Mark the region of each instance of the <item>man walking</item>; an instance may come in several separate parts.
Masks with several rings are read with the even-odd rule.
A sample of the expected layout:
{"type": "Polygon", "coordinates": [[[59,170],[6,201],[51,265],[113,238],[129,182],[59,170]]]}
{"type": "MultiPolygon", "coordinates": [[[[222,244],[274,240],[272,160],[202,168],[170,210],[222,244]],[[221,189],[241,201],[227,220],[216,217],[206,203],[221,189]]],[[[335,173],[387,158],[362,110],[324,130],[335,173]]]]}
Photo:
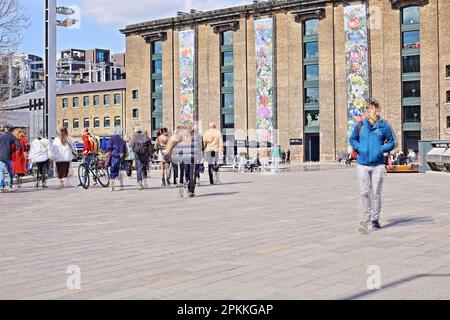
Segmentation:
{"type": "Polygon", "coordinates": [[[349,141],[354,150],[358,154],[357,161],[357,172],[362,200],[363,206],[363,219],[361,223],[360,232],[365,233],[368,231],[368,225],[371,221],[372,226],[372,230],[382,230],[379,222],[381,211],[381,201],[382,197],[383,183],[386,172],[384,157],[384,153],[388,153],[396,147],[396,143],[393,131],[389,123],[380,117],[380,105],[378,101],[374,99],[370,99],[368,108],[369,116],[364,120],[356,125],[350,137],[349,141]]]}
{"type": "Polygon", "coordinates": [[[11,128],[5,133],[0,136],[0,188],[1,192],[5,191],[6,184],[4,180],[4,174],[8,171],[9,181],[9,187],[12,191],[13,185],[13,181],[14,175],[12,163],[12,153],[13,155],[12,145],[14,145],[16,150],[21,150],[21,145],[15,136],[12,134],[13,128],[11,128]]]}
{"type": "Polygon", "coordinates": [[[208,167],[209,179],[211,186],[215,183],[214,181],[213,170],[216,174],[217,179],[218,177],[218,163],[220,155],[223,154],[224,147],[223,144],[223,138],[221,132],[217,129],[217,125],[215,122],[211,122],[208,130],[204,134],[203,139],[203,143],[205,154],[206,161],[208,162],[208,167]]]}
{"type": "Polygon", "coordinates": [[[139,129],[134,136],[130,144],[131,148],[135,154],[135,158],[137,174],[137,178],[139,190],[142,190],[147,187],[147,168],[150,156],[151,146],[152,146],[150,138],[144,134],[139,129]]]}

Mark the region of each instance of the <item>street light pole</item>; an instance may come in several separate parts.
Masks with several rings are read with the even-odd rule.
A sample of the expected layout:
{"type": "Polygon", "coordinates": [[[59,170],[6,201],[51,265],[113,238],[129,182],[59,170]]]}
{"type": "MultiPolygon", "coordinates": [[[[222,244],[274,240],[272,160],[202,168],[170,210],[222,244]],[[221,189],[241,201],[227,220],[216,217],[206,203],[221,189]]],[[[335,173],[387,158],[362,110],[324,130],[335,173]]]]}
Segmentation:
{"type": "Polygon", "coordinates": [[[56,17],[56,0],[46,0],[46,11],[45,34],[45,44],[46,48],[45,53],[45,114],[44,127],[48,138],[53,139],[56,134],[56,28],[57,24],[56,17]]]}

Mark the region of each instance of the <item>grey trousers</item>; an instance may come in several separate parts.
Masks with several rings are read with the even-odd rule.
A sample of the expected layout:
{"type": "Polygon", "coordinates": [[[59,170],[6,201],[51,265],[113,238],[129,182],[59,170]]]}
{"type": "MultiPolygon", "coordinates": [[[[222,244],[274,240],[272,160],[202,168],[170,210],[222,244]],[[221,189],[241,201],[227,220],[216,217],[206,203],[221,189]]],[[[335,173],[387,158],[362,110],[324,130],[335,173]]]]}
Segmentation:
{"type": "Polygon", "coordinates": [[[386,174],[386,170],[385,165],[373,166],[357,165],[357,172],[363,208],[363,221],[368,223],[371,221],[379,221],[382,207],[382,195],[384,178],[386,174]]]}

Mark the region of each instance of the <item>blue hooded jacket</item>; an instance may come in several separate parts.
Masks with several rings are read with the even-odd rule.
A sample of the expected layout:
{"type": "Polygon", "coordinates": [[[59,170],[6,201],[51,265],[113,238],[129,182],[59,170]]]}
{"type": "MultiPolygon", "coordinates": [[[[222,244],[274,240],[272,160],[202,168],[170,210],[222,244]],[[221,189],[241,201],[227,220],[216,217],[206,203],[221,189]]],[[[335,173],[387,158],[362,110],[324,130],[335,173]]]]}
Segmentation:
{"type": "Polygon", "coordinates": [[[371,166],[383,165],[385,163],[383,154],[392,151],[396,146],[395,137],[390,125],[385,120],[381,119],[372,126],[368,119],[365,119],[362,126],[357,124],[354,128],[350,137],[349,141],[354,150],[358,153],[357,163],[362,165],[371,166]]]}

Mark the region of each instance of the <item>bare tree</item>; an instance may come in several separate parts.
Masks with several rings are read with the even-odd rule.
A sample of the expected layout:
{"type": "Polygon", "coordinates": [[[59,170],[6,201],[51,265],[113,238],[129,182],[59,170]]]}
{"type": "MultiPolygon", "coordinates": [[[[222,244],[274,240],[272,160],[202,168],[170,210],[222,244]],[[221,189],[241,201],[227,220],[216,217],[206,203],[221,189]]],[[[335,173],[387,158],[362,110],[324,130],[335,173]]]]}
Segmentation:
{"type": "Polygon", "coordinates": [[[6,102],[14,93],[16,89],[12,84],[16,82],[14,78],[15,76],[11,71],[11,62],[9,56],[9,54],[16,51],[21,40],[21,31],[29,26],[29,19],[22,6],[20,0],[0,0],[0,56],[0,79],[0,120],[7,121],[8,116],[4,107],[6,102]]]}
{"type": "Polygon", "coordinates": [[[29,26],[29,18],[25,13],[24,9],[21,4],[20,0],[0,0],[0,53],[8,53],[12,52],[16,50],[20,42],[21,37],[20,36],[21,30],[29,26]]]}

